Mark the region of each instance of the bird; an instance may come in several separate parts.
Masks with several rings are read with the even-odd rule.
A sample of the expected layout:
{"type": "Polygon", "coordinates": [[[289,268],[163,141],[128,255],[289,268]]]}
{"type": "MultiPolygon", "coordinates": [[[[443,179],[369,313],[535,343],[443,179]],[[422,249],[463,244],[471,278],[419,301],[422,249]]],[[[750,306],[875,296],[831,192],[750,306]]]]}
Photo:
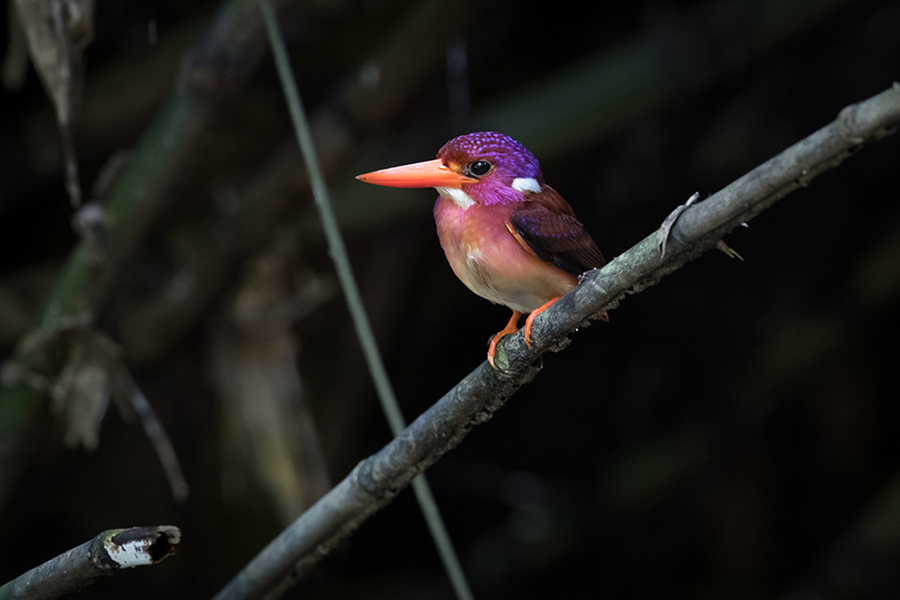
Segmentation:
{"type": "MultiPolygon", "coordinates": [[[[498,342],[505,336],[517,332],[522,314],[528,314],[523,339],[532,347],[532,328],[535,318],[578,284],[580,274],[606,264],[603,255],[570,206],[556,191],[545,183],[539,162],[522,144],[505,134],[487,131],[465,134],[450,140],[438,151],[436,159],[378,170],[357,176],[357,180],[376,185],[401,188],[436,188],[438,195],[433,211],[439,240],[452,270],[465,286],[480,297],[509,308],[513,313],[507,325],[491,338],[487,360],[494,369],[498,342]]],[[[605,311],[599,311],[597,317],[607,320],[605,311]]]]}

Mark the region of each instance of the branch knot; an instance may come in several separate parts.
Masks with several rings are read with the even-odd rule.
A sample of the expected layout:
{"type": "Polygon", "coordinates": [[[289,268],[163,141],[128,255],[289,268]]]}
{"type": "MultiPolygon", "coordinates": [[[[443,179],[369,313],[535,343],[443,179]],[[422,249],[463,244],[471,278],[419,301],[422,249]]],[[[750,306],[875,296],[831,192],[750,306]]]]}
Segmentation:
{"type": "Polygon", "coordinates": [[[859,133],[861,129],[858,122],[857,115],[859,108],[859,104],[855,104],[847,106],[841,110],[836,121],[837,131],[842,140],[855,145],[862,144],[866,138],[859,133]]]}

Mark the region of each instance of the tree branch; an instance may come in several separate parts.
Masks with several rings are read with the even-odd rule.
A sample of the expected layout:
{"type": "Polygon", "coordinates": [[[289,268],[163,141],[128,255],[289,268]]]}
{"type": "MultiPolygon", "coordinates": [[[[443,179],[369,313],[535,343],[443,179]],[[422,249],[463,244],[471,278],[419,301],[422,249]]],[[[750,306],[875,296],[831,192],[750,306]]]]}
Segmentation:
{"type": "Polygon", "coordinates": [[[798,187],[806,186],[816,175],[839,164],[865,142],[892,133],[900,123],[900,84],[842,111],[836,120],[753,170],[704,201],[689,206],[671,227],[666,259],[662,259],[654,232],[601,269],[585,275],[581,284],[540,316],[534,325],[534,349],[525,345],[522,332],[505,338],[496,357],[506,368],[496,372],[485,361],[380,451],[359,463],[345,479],[272,541],[216,596],[216,600],[258,598],[270,590],[283,591],[369,516],[390,501],[413,478],[461,441],[472,427],[488,420],[520,386],[528,382],[540,369],[533,362],[549,349],[559,349],[570,332],[584,323],[601,308],[613,309],[626,294],[638,293],[714,246],[733,228],[749,220],[798,187]]]}
{"type": "Polygon", "coordinates": [[[77,590],[92,583],[101,577],[113,575],[123,570],[138,566],[156,564],[175,553],[181,538],[181,530],[173,526],[155,526],[107,530],[97,535],[93,539],[50,560],[0,587],[0,600],[48,600],[77,590]]]}

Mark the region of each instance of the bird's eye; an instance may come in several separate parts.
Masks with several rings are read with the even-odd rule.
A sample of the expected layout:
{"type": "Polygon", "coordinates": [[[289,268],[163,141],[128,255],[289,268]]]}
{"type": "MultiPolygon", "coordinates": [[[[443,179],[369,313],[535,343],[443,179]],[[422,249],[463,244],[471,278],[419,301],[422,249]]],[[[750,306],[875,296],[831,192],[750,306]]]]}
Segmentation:
{"type": "Polygon", "coordinates": [[[491,164],[488,162],[483,160],[479,160],[473,162],[468,165],[467,169],[470,174],[477,177],[483,176],[489,172],[491,168],[491,164]]]}

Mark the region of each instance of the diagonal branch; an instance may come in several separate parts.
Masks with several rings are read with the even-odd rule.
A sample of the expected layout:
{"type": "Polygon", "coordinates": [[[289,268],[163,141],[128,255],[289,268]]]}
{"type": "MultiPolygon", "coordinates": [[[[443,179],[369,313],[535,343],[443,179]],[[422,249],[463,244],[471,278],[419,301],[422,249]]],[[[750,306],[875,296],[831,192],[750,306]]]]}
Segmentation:
{"type": "Polygon", "coordinates": [[[638,293],[714,246],[731,230],[749,220],[795,189],[807,185],[816,175],[839,164],[866,141],[875,140],[893,132],[900,123],[900,85],[896,84],[890,89],[843,110],[833,122],[777,155],[704,201],[687,207],[671,228],[665,260],[661,256],[654,232],[603,268],[585,275],[581,285],[557,302],[536,321],[535,348],[527,348],[521,333],[506,338],[497,357],[507,368],[496,372],[485,361],[380,451],[359,463],[341,482],[270,543],[216,596],[218,600],[259,597],[273,590],[284,590],[370,515],[389,502],[413,478],[461,441],[472,427],[488,420],[520,386],[528,382],[540,369],[532,364],[548,349],[557,349],[571,331],[582,325],[601,308],[613,309],[626,294],[638,293]]]}

